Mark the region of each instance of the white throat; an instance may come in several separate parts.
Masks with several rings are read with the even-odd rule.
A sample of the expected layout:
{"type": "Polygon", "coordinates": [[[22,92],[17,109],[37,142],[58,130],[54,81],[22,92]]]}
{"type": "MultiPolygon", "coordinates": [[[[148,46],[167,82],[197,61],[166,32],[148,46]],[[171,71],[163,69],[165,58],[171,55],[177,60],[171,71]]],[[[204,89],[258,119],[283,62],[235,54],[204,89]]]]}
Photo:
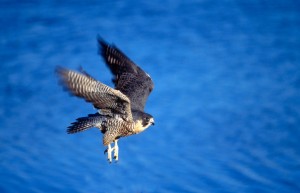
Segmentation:
{"type": "Polygon", "coordinates": [[[146,126],[143,126],[142,121],[143,120],[137,120],[135,123],[134,131],[136,135],[137,134],[145,130],[150,126],[152,125],[154,121],[151,120],[146,126]]]}

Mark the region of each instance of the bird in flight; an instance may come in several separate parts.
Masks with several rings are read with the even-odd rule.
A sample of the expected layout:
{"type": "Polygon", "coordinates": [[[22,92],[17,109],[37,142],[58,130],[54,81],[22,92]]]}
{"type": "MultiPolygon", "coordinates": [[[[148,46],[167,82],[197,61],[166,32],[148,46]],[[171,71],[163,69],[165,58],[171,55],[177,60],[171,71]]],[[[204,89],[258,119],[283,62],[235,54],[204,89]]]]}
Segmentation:
{"type": "Polygon", "coordinates": [[[153,82],[150,76],[146,73],[138,66],[128,58],[125,54],[114,45],[107,44],[102,38],[98,37],[99,53],[103,58],[113,75],[113,82],[116,88],[112,88],[98,81],[84,71],[78,72],[61,67],[57,67],[56,71],[61,82],[64,88],[74,95],[84,99],[95,107],[98,111],[97,113],[88,115],[89,116],[79,118],[69,126],[67,132],[71,134],[87,130],[87,129],[95,127],[100,129],[103,134],[103,145],[107,147],[106,151],[108,160],[111,164],[113,158],[118,162],[119,154],[118,139],[124,137],[140,133],[152,125],[154,125],[154,118],[149,114],[144,112],[145,103],[154,86],[153,82]]]}

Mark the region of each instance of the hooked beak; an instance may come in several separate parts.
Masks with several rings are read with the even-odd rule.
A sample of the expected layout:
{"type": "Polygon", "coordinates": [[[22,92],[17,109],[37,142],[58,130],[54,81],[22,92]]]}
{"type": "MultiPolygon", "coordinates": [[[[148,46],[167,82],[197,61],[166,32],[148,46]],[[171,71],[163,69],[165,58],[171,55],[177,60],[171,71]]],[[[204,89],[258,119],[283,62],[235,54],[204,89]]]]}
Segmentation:
{"type": "Polygon", "coordinates": [[[152,124],[150,125],[155,125],[155,122],[153,118],[152,118],[150,122],[152,124]]]}

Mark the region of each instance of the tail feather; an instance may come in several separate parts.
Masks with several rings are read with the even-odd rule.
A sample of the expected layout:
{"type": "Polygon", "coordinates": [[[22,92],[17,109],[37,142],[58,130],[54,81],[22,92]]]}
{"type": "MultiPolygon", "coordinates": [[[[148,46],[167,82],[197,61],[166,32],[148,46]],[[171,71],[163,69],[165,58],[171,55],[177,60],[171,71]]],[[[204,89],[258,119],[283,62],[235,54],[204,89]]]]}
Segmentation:
{"type": "Polygon", "coordinates": [[[91,128],[96,127],[101,129],[102,120],[103,121],[105,120],[105,116],[101,115],[98,113],[94,114],[89,114],[88,117],[83,117],[76,119],[76,122],[71,123],[72,125],[68,127],[67,132],[69,134],[71,134],[79,132],[84,131],[91,128]]]}

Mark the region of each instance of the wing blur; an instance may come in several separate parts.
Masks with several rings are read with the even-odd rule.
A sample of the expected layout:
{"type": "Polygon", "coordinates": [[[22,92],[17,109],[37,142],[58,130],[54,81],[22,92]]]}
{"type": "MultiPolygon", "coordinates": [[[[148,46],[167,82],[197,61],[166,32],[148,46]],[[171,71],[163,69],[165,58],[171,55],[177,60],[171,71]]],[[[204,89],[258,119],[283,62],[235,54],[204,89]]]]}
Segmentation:
{"type": "Polygon", "coordinates": [[[99,53],[104,59],[107,65],[111,71],[114,76],[113,82],[115,83],[115,89],[119,90],[129,98],[131,102],[131,109],[136,110],[144,111],[145,104],[149,95],[153,89],[154,85],[152,80],[148,74],[146,73],[126,56],[126,55],[115,46],[113,45],[108,45],[105,41],[98,37],[99,49],[99,53]]]}
{"type": "Polygon", "coordinates": [[[85,72],[84,74],[80,73],[60,67],[56,70],[63,85],[69,91],[74,95],[84,99],[88,102],[92,103],[95,108],[99,109],[102,113],[107,114],[112,116],[116,114],[121,115],[123,119],[128,120],[132,120],[132,116],[131,111],[130,102],[127,96],[126,96],[119,91],[109,87],[102,83],[96,80],[90,76],[85,72]]]}

